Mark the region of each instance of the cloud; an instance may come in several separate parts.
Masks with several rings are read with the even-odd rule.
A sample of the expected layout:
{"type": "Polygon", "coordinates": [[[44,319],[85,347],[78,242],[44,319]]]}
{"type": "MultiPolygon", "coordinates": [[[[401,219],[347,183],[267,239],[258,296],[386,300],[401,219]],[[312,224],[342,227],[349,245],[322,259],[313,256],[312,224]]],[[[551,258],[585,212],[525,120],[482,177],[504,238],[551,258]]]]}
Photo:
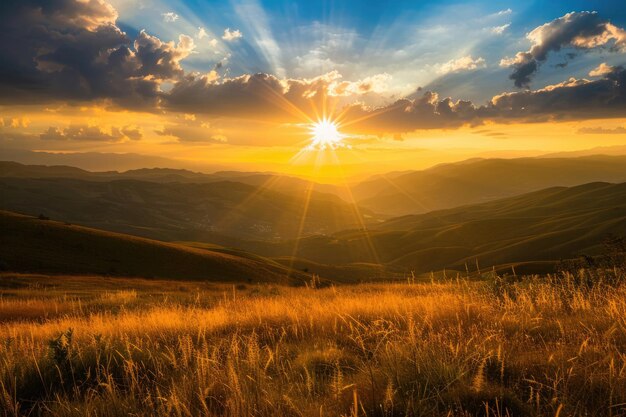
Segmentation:
{"type": "Polygon", "coordinates": [[[28,127],[30,123],[30,119],[26,117],[14,117],[12,118],[0,118],[0,127],[8,127],[16,129],[28,127]]]}
{"type": "Polygon", "coordinates": [[[227,143],[228,141],[226,137],[221,130],[213,128],[210,123],[206,122],[192,113],[187,113],[178,117],[176,121],[168,124],[160,129],[154,131],[159,135],[173,138],[176,142],[197,143],[227,143]]]}
{"type": "Polygon", "coordinates": [[[182,125],[174,125],[170,126],[167,126],[160,130],[155,130],[155,133],[161,136],[166,136],[174,138],[178,142],[183,142],[187,143],[191,142],[196,143],[212,143],[216,144],[228,142],[227,138],[222,134],[217,133],[182,125]]]}
{"type": "Polygon", "coordinates": [[[415,100],[402,99],[388,106],[371,109],[357,103],[344,110],[346,120],[363,120],[353,125],[360,130],[386,133],[405,132],[418,129],[453,128],[465,125],[479,125],[489,120],[504,123],[516,121],[537,122],[553,120],[570,120],[617,117],[624,117],[626,113],[626,70],[622,67],[613,67],[613,70],[601,79],[595,80],[576,79],[572,78],[562,83],[547,86],[541,89],[507,93],[494,96],[486,105],[478,106],[469,101],[440,98],[435,92],[427,92],[415,100]]]}
{"type": "Polygon", "coordinates": [[[513,66],[514,70],[510,77],[517,87],[527,87],[542,62],[546,61],[550,53],[557,52],[566,47],[582,50],[588,50],[600,47],[607,47],[611,50],[618,51],[626,51],[626,31],[613,25],[607,20],[603,19],[595,12],[572,12],[534,29],[525,36],[531,43],[531,48],[527,51],[520,51],[512,58],[503,58],[499,65],[508,67],[513,66]]]}
{"type": "Polygon", "coordinates": [[[578,129],[578,133],[585,134],[626,134],[626,128],[622,126],[617,127],[612,129],[600,127],[586,127],[578,129]]]}
{"type": "Polygon", "coordinates": [[[64,141],[104,142],[120,142],[128,139],[133,140],[137,140],[141,139],[143,135],[138,128],[130,127],[119,128],[114,126],[107,130],[101,127],[84,125],[72,125],[66,128],[50,127],[39,135],[41,140],[64,141]]]}
{"type": "Polygon", "coordinates": [[[512,9],[510,8],[506,8],[508,9],[502,10],[497,12],[496,15],[501,16],[506,15],[510,15],[512,13],[512,9]]]}
{"type": "Polygon", "coordinates": [[[360,133],[376,132],[395,134],[421,129],[455,128],[465,125],[479,125],[488,120],[499,122],[523,121],[534,122],[553,120],[571,120],[626,116],[626,71],[621,67],[612,67],[612,71],[597,80],[573,79],[539,89],[505,93],[494,96],[487,104],[477,105],[471,101],[442,98],[435,92],[428,91],[414,99],[402,99],[382,107],[369,107],[358,101],[365,94],[358,86],[363,84],[364,80],[346,83],[336,71],[310,79],[279,79],[269,74],[257,74],[221,79],[214,74],[201,76],[189,75],[177,83],[164,99],[165,106],[170,110],[210,114],[216,116],[226,116],[287,122],[308,116],[302,113],[311,108],[321,109],[324,99],[329,108],[335,108],[343,114],[343,121],[363,120],[349,124],[360,133]],[[341,94],[352,94],[349,101],[341,94]]]}
{"type": "Polygon", "coordinates": [[[506,30],[511,24],[509,23],[507,23],[500,26],[496,26],[491,28],[490,31],[494,34],[499,35],[503,34],[506,30]]]}
{"type": "Polygon", "coordinates": [[[223,40],[228,41],[233,41],[239,39],[243,37],[243,34],[239,31],[241,30],[235,30],[231,31],[230,28],[226,28],[222,37],[223,40]]]}
{"type": "Polygon", "coordinates": [[[163,21],[166,22],[174,22],[179,19],[179,15],[173,12],[165,12],[167,13],[162,13],[163,21]]]}
{"type": "Polygon", "coordinates": [[[336,71],[333,71],[329,74],[332,79],[327,88],[329,95],[341,97],[352,96],[356,96],[371,93],[385,93],[388,89],[388,84],[392,77],[387,73],[373,75],[354,82],[341,80],[342,76],[336,71]]]}
{"type": "Polygon", "coordinates": [[[487,129],[480,129],[482,130],[477,130],[472,132],[472,133],[481,135],[486,136],[498,138],[501,137],[505,137],[509,136],[507,134],[502,132],[494,131],[487,129]]]}
{"type": "Polygon", "coordinates": [[[202,39],[208,36],[208,35],[204,27],[199,27],[196,36],[197,39],[202,39]]]}
{"type": "Polygon", "coordinates": [[[180,35],[178,43],[168,42],[163,42],[156,37],[148,34],[143,29],[134,42],[135,56],[140,66],[137,72],[164,80],[171,80],[183,75],[183,70],[180,65],[180,61],[190,55],[193,51],[195,47],[193,39],[186,35],[180,35]]]}
{"type": "Polygon", "coordinates": [[[456,59],[451,60],[439,66],[438,72],[444,74],[452,72],[457,72],[461,71],[474,70],[479,68],[483,68],[486,66],[485,61],[481,56],[475,59],[470,55],[468,55],[463,57],[456,59]]]}
{"type": "Polygon", "coordinates": [[[121,129],[122,134],[131,140],[141,140],[143,137],[143,133],[142,129],[134,126],[127,126],[121,129]]]}
{"type": "Polygon", "coordinates": [[[604,76],[608,74],[609,74],[615,70],[615,68],[605,63],[601,63],[600,65],[589,72],[589,76],[593,77],[604,76]]]}
{"type": "Polygon", "coordinates": [[[0,102],[17,103],[41,103],[65,100],[90,100],[107,99],[117,106],[132,108],[156,108],[161,93],[159,86],[163,81],[176,79],[184,74],[179,63],[194,50],[192,38],[182,35],[177,44],[165,42],[142,31],[134,42],[116,25],[117,13],[113,7],[101,0],[63,1],[32,0],[27,2],[12,1],[2,2],[0,6],[0,92],[0,102]]]}
{"type": "Polygon", "coordinates": [[[183,79],[176,83],[169,93],[163,97],[163,103],[166,109],[190,113],[195,112],[233,117],[278,118],[285,120],[296,118],[302,119],[306,112],[313,108],[322,109],[325,104],[329,108],[335,108],[348,101],[378,94],[385,92],[391,76],[387,74],[378,74],[355,81],[345,81],[339,72],[332,71],[317,77],[306,79],[298,79],[294,78],[282,79],[270,74],[260,73],[229,78],[220,78],[215,70],[203,75],[189,74],[183,79]]]}

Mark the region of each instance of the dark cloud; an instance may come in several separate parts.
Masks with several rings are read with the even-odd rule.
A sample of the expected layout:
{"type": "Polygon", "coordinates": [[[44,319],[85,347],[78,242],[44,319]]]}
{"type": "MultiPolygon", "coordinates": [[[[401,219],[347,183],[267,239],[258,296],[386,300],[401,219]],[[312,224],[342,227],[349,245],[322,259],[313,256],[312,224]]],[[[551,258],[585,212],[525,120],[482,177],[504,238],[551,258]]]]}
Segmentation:
{"type": "Polygon", "coordinates": [[[260,117],[279,117],[286,118],[301,117],[306,113],[312,113],[311,108],[322,109],[322,100],[330,107],[339,101],[343,93],[357,95],[370,92],[371,86],[364,90],[362,83],[350,83],[354,88],[349,87],[339,81],[340,75],[334,72],[310,79],[290,79],[282,80],[270,74],[260,73],[219,80],[217,74],[212,72],[204,75],[190,74],[175,84],[169,94],[164,97],[164,106],[170,110],[241,117],[253,116],[260,117]]]}
{"type": "Polygon", "coordinates": [[[138,140],[142,138],[142,132],[135,128],[127,127],[121,128],[113,127],[108,131],[100,127],[83,125],[73,125],[66,128],[50,127],[40,135],[40,140],[69,141],[102,142],[119,142],[127,139],[138,140]]]}
{"type": "Polygon", "coordinates": [[[122,134],[131,140],[141,140],[143,137],[143,133],[141,129],[136,127],[126,126],[128,127],[121,128],[120,130],[122,134]]]}
{"type": "Polygon", "coordinates": [[[120,105],[130,107],[155,107],[159,96],[159,82],[182,76],[179,61],[190,53],[194,45],[190,37],[181,36],[178,44],[162,42],[142,31],[134,43],[116,26],[117,12],[103,0],[4,0],[0,6],[0,101],[14,103],[23,103],[62,100],[87,100],[108,98],[120,105]]]}
{"type": "MultiPolygon", "coordinates": [[[[527,87],[542,62],[546,61],[550,53],[559,51],[563,48],[574,48],[580,50],[587,50],[599,47],[608,47],[612,50],[626,50],[626,31],[613,25],[607,20],[602,18],[595,12],[572,12],[536,28],[526,35],[532,44],[530,50],[523,52],[518,52],[514,58],[506,58],[501,61],[501,66],[513,66],[514,70],[510,77],[517,87],[527,87]]],[[[565,55],[570,59],[575,58],[575,53],[570,52],[565,55]]]]}

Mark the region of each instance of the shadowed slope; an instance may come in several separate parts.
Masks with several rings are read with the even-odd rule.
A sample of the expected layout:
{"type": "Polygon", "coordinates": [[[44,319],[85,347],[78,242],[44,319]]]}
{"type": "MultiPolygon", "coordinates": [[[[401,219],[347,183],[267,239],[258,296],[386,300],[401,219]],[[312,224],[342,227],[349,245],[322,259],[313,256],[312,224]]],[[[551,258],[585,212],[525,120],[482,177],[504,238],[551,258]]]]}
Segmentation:
{"type": "MultiPolygon", "coordinates": [[[[215,235],[227,235],[235,238],[269,240],[299,237],[302,208],[307,202],[305,190],[282,192],[232,181],[224,181],[205,183],[160,183],[149,181],[128,180],[96,181],[68,178],[25,178],[5,177],[0,179],[0,209],[35,215],[43,213],[54,219],[62,219],[88,226],[164,240],[199,240],[225,244],[230,242],[215,239],[215,235]]],[[[332,194],[312,192],[302,234],[331,233],[360,225],[351,205],[332,194]]]]}
{"type": "Polygon", "coordinates": [[[162,242],[126,235],[82,227],[49,220],[43,220],[7,212],[0,212],[0,239],[2,250],[0,257],[3,268],[13,271],[75,274],[97,274],[194,280],[297,283],[307,278],[305,274],[294,272],[289,279],[288,269],[274,262],[258,257],[253,259],[209,250],[162,242]]]}
{"type": "Polygon", "coordinates": [[[303,239],[299,245],[298,257],[325,263],[342,263],[371,262],[364,248],[366,240],[372,241],[383,263],[412,269],[419,272],[449,268],[465,269],[465,263],[474,268],[477,260],[482,267],[518,262],[553,261],[574,257],[581,253],[596,254],[601,251],[602,240],[610,234],[626,235],[626,184],[592,183],[570,188],[556,187],[496,201],[392,219],[368,231],[349,230],[329,236],[320,236],[303,239]]]}

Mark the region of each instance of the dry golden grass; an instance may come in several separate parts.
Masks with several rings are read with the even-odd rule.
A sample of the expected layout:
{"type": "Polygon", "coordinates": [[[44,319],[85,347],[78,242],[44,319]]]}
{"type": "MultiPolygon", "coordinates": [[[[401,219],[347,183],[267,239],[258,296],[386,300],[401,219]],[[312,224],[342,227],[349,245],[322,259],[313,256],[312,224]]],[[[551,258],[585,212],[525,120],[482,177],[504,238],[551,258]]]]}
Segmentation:
{"type": "Polygon", "coordinates": [[[69,278],[54,286],[55,279],[40,277],[12,277],[13,288],[4,288],[0,306],[0,416],[486,416],[626,416],[626,285],[578,286],[574,277],[530,278],[522,281],[373,284],[318,289],[269,286],[225,286],[125,280],[114,291],[112,282],[92,279],[88,291],[81,278],[69,278]]]}

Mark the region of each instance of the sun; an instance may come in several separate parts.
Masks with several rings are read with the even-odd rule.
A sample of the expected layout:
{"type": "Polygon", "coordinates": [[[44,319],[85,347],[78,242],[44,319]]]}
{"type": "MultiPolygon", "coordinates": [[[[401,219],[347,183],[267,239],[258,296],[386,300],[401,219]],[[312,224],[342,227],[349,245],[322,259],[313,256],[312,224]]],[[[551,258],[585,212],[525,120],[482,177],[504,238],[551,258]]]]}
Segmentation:
{"type": "Polygon", "coordinates": [[[342,142],[345,136],[339,132],[337,124],[329,119],[325,118],[311,124],[310,130],[312,134],[310,148],[319,150],[332,149],[336,149],[345,145],[342,142]]]}

